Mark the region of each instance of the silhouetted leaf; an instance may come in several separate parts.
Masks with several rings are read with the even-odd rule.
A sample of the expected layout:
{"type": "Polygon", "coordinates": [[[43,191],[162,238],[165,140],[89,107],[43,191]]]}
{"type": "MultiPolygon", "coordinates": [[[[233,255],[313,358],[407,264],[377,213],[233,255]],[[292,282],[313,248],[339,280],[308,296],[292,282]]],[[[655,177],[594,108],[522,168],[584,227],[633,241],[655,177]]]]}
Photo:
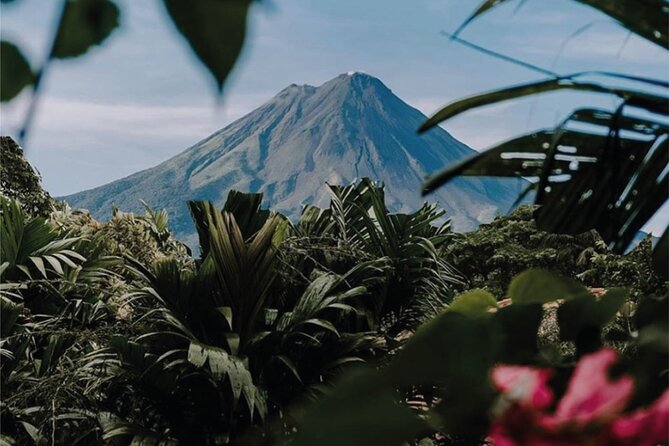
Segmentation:
{"type": "Polygon", "coordinates": [[[558,310],[558,320],[560,327],[560,335],[563,340],[576,340],[580,332],[589,328],[599,328],[611,321],[628,297],[628,293],[624,290],[619,288],[613,288],[607,290],[603,297],[598,298],[592,294],[583,296],[576,297],[562,304],[558,310]]]}
{"type": "Polygon", "coordinates": [[[432,176],[424,183],[424,194],[429,192],[458,176],[498,176],[538,178],[538,182],[527,188],[537,190],[536,204],[543,206],[534,214],[540,230],[559,233],[578,234],[595,228],[608,245],[617,252],[623,253],[642,227],[667,199],[669,176],[664,168],[669,162],[668,126],[662,122],[633,115],[622,114],[624,104],[614,113],[605,110],[588,108],[575,110],[558,128],[521,136],[466,159],[432,176]]]}
{"type": "Polygon", "coordinates": [[[10,100],[19,94],[26,86],[31,85],[34,81],[34,75],[28,62],[17,46],[12,43],[3,40],[0,44],[0,78],[2,81],[0,88],[0,101],[5,102],[10,100]]]}
{"type": "Polygon", "coordinates": [[[393,360],[384,372],[388,380],[398,387],[428,385],[438,384],[441,403],[434,410],[440,415],[439,420],[444,432],[452,434],[467,433],[484,433],[488,422],[486,412],[492,398],[492,392],[488,380],[488,371],[495,359],[494,342],[496,334],[489,318],[471,317],[458,313],[449,311],[422,325],[393,360]]]}
{"type": "Polygon", "coordinates": [[[168,12],[180,33],[184,36],[197,56],[204,64],[214,77],[219,92],[221,92],[225,80],[232,69],[240,53],[246,33],[247,15],[251,0],[193,0],[185,2],[180,0],[163,0],[168,12]]]}
{"type": "Polygon", "coordinates": [[[457,28],[453,35],[456,36],[469,24],[474,20],[487,11],[502,3],[503,3],[509,0],[486,0],[481,3],[473,13],[457,28]]]}
{"type": "Polygon", "coordinates": [[[603,12],[621,23],[622,26],[642,37],[666,49],[669,48],[669,7],[665,0],[637,0],[633,2],[627,1],[595,0],[576,0],[581,3],[586,4],[603,12]]]}
{"type": "Polygon", "coordinates": [[[68,0],[65,5],[53,47],[51,56],[60,59],[81,56],[92,46],[101,44],[119,24],[119,9],[114,3],[108,0],[68,0]]]}
{"type": "MultiPolygon", "coordinates": [[[[618,21],[623,27],[652,42],[665,48],[669,48],[669,21],[668,17],[669,11],[666,1],[662,0],[645,0],[627,1],[605,0],[575,0],[581,3],[591,6],[618,21]]],[[[476,9],[474,13],[465,20],[453,35],[459,34],[468,24],[481,15],[492,8],[508,1],[509,0],[486,0],[476,9]]]]}
{"type": "Polygon", "coordinates": [[[620,88],[610,87],[589,82],[581,82],[573,80],[568,75],[561,78],[555,78],[518,85],[488,92],[455,101],[440,110],[421,125],[418,131],[423,132],[450,118],[472,109],[505,101],[543,93],[561,90],[573,90],[614,95],[631,102],[636,106],[650,110],[654,112],[666,111],[667,98],[638,91],[620,88]]]}
{"type": "Polygon", "coordinates": [[[393,390],[381,376],[373,370],[363,369],[345,375],[343,380],[336,385],[333,391],[306,412],[290,444],[292,446],[342,446],[384,446],[401,445],[417,436],[422,431],[427,430],[427,426],[407,408],[402,406],[395,400],[393,390]]]}
{"type": "Polygon", "coordinates": [[[514,304],[498,309],[493,321],[498,327],[497,333],[498,349],[498,360],[507,363],[528,363],[533,360],[538,352],[537,339],[537,333],[544,312],[541,304],[514,304]]]}
{"type": "Polygon", "coordinates": [[[235,190],[231,190],[223,207],[223,211],[231,213],[235,218],[245,240],[247,240],[260,230],[270,216],[270,211],[266,209],[261,209],[263,193],[243,193],[235,190]]]}
{"type": "Polygon", "coordinates": [[[666,228],[655,248],[653,255],[653,262],[655,271],[662,277],[667,280],[669,276],[669,264],[668,260],[669,254],[669,228],[666,228]]]}

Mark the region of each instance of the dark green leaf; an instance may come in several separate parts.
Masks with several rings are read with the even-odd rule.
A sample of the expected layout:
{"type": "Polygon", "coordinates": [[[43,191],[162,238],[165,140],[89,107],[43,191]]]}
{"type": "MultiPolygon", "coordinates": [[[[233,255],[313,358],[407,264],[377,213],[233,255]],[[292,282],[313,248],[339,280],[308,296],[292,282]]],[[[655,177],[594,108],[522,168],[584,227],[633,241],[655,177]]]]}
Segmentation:
{"type": "Polygon", "coordinates": [[[518,304],[545,303],[561,299],[568,300],[583,296],[590,296],[591,294],[585,287],[575,280],[568,278],[540,269],[531,269],[521,273],[513,279],[509,286],[508,293],[508,297],[511,298],[514,304],[518,304]]]}
{"type": "Polygon", "coordinates": [[[638,341],[639,346],[650,349],[660,354],[666,355],[669,350],[669,331],[664,327],[658,324],[645,327],[639,330],[638,341]]]}
{"type": "MultiPolygon", "coordinates": [[[[543,172],[545,161],[550,155],[550,147],[557,144],[556,159],[551,157],[550,175],[574,175],[599,161],[604,146],[609,138],[605,135],[573,130],[544,130],[518,137],[502,143],[450,166],[427,179],[423,187],[423,194],[429,193],[458,176],[539,177],[543,172]],[[574,157],[580,157],[577,169],[571,168],[574,157]],[[566,148],[572,152],[568,153],[560,148],[566,148]]],[[[649,146],[648,142],[629,138],[621,138],[619,144],[620,151],[642,159],[649,146]]],[[[580,122],[595,123],[584,118],[580,122]]],[[[574,113],[582,117],[582,111],[574,113]]],[[[563,178],[560,183],[568,183],[563,178]]],[[[597,114],[606,114],[602,110],[597,114]]]]}
{"type": "Polygon", "coordinates": [[[219,307],[215,308],[216,311],[223,316],[227,323],[227,329],[230,330],[232,329],[232,321],[233,317],[232,308],[228,306],[221,306],[223,307],[219,307]]]}
{"type": "Polygon", "coordinates": [[[231,190],[223,207],[223,211],[231,213],[235,218],[245,240],[249,239],[260,230],[270,216],[269,210],[261,208],[263,193],[243,193],[235,190],[231,190]]]}
{"type": "MultiPolygon", "coordinates": [[[[616,20],[625,28],[652,42],[665,48],[669,48],[669,21],[668,16],[669,12],[666,0],[639,0],[631,1],[609,0],[574,0],[599,10],[616,20]]],[[[473,20],[492,8],[508,1],[509,0],[485,0],[475,11],[471,16],[467,18],[454,34],[456,35],[473,20]]]]}
{"type": "Polygon", "coordinates": [[[232,69],[240,53],[245,38],[246,30],[247,15],[251,0],[193,0],[186,2],[179,0],[163,0],[168,12],[180,33],[184,36],[197,56],[204,64],[214,77],[220,93],[226,78],[232,69]]]}
{"type": "Polygon", "coordinates": [[[608,289],[604,296],[598,298],[593,295],[588,295],[577,297],[566,302],[561,305],[558,310],[558,320],[560,327],[560,335],[563,340],[577,340],[580,333],[584,330],[592,328],[600,328],[607,323],[611,321],[628,297],[628,293],[624,290],[619,288],[608,289]]]}
{"type": "Polygon", "coordinates": [[[90,47],[101,44],[119,24],[119,9],[114,3],[108,0],[67,0],[65,6],[54,44],[51,56],[60,59],[80,56],[86,52],[90,47]]]}
{"type": "Polygon", "coordinates": [[[334,391],[307,411],[292,441],[290,446],[342,446],[384,446],[401,445],[414,438],[421,432],[427,429],[424,423],[407,408],[402,406],[395,401],[392,388],[373,370],[359,370],[349,374],[335,387],[334,391]]]}
{"type": "Polygon", "coordinates": [[[65,336],[61,335],[51,335],[49,338],[49,342],[45,349],[39,364],[39,368],[37,372],[38,376],[44,376],[48,373],[54,370],[61,356],[63,355],[70,344],[65,336]]]}
{"type": "Polygon", "coordinates": [[[498,327],[498,361],[508,363],[531,363],[535,358],[538,352],[537,339],[538,330],[542,319],[543,309],[540,304],[513,304],[498,310],[494,317],[493,321],[498,327]]]}
{"type": "Polygon", "coordinates": [[[397,387],[440,384],[440,397],[442,402],[437,409],[444,431],[453,434],[478,432],[483,434],[487,426],[487,409],[493,396],[488,380],[488,372],[494,361],[494,342],[495,334],[489,318],[472,318],[456,312],[445,312],[423,325],[413,336],[390,364],[385,372],[388,379],[397,387]]]}
{"type": "Polygon", "coordinates": [[[28,62],[17,46],[12,43],[3,40],[0,44],[0,101],[5,102],[10,100],[19,94],[26,86],[31,85],[34,81],[34,75],[28,62]]]}
{"type": "Polygon", "coordinates": [[[665,110],[667,98],[632,90],[610,87],[593,83],[575,81],[567,76],[560,78],[555,78],[518,85],[476,95],[453,102],[440,110],[421,125],[418,132],[423,132],[450,118],[472,109],[487,105],[537,94],[567,89],[572,90],[609,94],[628,100],[638,102],[638,106],[656,111],[665,110]]]}
{"type": "Polygon", "coordinates": [[[324,329],[331,332],[337,336],[340,336],[335,326],[330,322],[323,319],[313,318],[301,322],[297,325],[310,325],[324,329]]]}
{"type": "Polygon", "coordinates": [[[653,252],[653,265],[656,272],[666,280],[669,278],[669,264],[668,260],[669,254],[669,226],[664,232],[656,246],[653,252]]]}
{"type": "Polygon", "coordinates": [[[461,313],[473,317],[486,316],[490,315],[492,310],[497,308],[497,302],[493,295],[483,290],[477,290],[479,289],[469,291],[455,298],[453,302],[448,306],[449,311],[461,313]]]}
{"type": "Polygon", "coordinates": [[[666,49],[669,49],[669,8],[665,0],[638,0],[634,1],[588,0],[576,0],[581,3],[586,4],[601,11],[619,22],[622,26],[640,36],[666,49]]]}

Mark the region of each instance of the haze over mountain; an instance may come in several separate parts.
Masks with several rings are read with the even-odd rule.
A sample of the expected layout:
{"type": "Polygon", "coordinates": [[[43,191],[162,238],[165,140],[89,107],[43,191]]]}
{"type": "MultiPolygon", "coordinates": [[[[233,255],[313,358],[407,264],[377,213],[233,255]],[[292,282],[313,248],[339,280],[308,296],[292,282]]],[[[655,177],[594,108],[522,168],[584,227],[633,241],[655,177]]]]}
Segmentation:
{"type": "MultiPolygon", "coordinates": [[[[109,218],[113,204],[123,210],[140,211],[142,199],[153,207],[168,209],[173,232],[183,240],[192,244],[194,232],[186,204],[187,199],[208,199],[222,206],[230,189],[264,192],[267,205],[294,218],[298,217],[304,204],[327,205],[329,199],[326,184],[347,184],[364,176],[383,181],[386,186],[386,203],[392,211],[405,212],[417,209],[424,200],[420,195],[420,185],[426,175],[475,152],[439,127],[419,136],[415,131],[426,118],[421,112],[402,101],[378,79],[363,73],[352,72],[340,75],[318,87],[291,84],[262,106],[172,158],[154,167],[102,186],[65,197],[70,206],[88,209],[98,219],[109,218]]],[[[428,197],[429,201],[435,201],[446,210],[456,230],[469,230],[507,210],[517,196],[518,186],[515,181],[490,178],[468,178],[455,180],[428,197]]]]}

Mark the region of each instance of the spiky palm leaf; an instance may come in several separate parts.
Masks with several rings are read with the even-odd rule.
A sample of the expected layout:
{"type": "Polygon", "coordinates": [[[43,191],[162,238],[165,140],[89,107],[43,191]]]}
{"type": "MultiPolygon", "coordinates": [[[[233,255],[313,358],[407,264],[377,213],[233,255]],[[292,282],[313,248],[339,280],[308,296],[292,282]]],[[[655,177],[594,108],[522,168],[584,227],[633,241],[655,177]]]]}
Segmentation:
{"type": "MultiPolygon", "coordinates": [[[[607,94],[619,98],[619,105],[612,111],[588,108],[576,110],[557,128],[519,137],[450,167],[432,176],[424,183],[424,193],[428,193],[459,175],[525,176],[537,179],[526,191],[537,190],[536,203],[542,205],[535,216],[541,230],[578,234],[593,228],[599,232],[609,246],[619,253],[624,252],[638,231],[668,199],[669,175],[665,167],[669,160],[669,129],[666,91],[669,87],[667,81],[620,73],[600,72],[581,72],[563,76],[556,74],[549,79],[492,91],[453,102],[439,111],[425,122],[420,130],[424,131],[443,121],[473,108],[546,92],[567,89],[607,94]],[[582,78],[593,75],[610,79],[623,79],[637,83],[638,89],[621,88],[604,83],[584,82],[582,78]]],[[[669,22],[669,9],[665,1],[619,2],[592,0],[576,0],[593,7],[616,19],[629,30],[667,49],[667,26],[669,22]]],[[[486,0],[455,34],[475,18],[507,0],[486,0]]]]}
{"type": "Polygon", "coordinates": [[[74,246],[80,239],[75,237],[67,238],[60,238],[58,231],[51,227],[44,218],[39,217],[26,221],[26,216],[18,201],[0,196],[2,209],[1,222],[0,257],[3,264],[3,280],[32,279],[36,272],[45,279],[51,277],[64,275],[64,266],[75,267],[86,260],[82,255],[73,250],[74,246]]]}
{"type": "MultiPolygon", "coordinates": [[[[574,0],[598,10],[609,16],[620,23],[623,27],[657,45],[669,50],[669,37],[667,16],[668,8],[665,0],[616,1],[604,0],[574,0]]],[[[469,16],[457,30],[456,35],[466,27],[472,21],[491,9],[509,1],[510,0],[484,0],[473,14],[469,16]]]]}

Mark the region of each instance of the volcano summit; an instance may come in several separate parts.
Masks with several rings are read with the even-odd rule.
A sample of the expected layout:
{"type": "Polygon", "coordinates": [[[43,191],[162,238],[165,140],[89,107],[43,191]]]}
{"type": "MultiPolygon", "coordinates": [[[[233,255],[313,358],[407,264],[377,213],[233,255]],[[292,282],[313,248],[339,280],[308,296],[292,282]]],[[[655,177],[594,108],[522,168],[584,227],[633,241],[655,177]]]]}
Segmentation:
{"type": "MultiPolygon", "coordinates": [[[[195,199],[208,199],[222,206],[230,189],[264,193],[266,205],[296,218],[304,204],[328,205],[327,183],[345,184],[363,177],[383,181],[386,186],[386,203],[391,211],[402,212],[418,209],[424,199],[420,197],[421,183],[425,176],[475,152],[440,127],[420,136],[415,131],[427,117],[400,99],[377,78],[357,71],[337,76],[319,87],[291,84],[262,106],[172,158],[154,167],[99,187],[65,197],[70,206],[89,209],[96,218],[102,219],[110,215],[113,203],[122,210],[140,211],[142,199],[155,208],[167,208],[175,236],[192,243],[194,231],[185,201],[195,199]]],[[[456,230],[468,230],[508,209],[518,194],[515,181],[488,178],[458,178],[428,197],[445,209],[456,230]]]]}

